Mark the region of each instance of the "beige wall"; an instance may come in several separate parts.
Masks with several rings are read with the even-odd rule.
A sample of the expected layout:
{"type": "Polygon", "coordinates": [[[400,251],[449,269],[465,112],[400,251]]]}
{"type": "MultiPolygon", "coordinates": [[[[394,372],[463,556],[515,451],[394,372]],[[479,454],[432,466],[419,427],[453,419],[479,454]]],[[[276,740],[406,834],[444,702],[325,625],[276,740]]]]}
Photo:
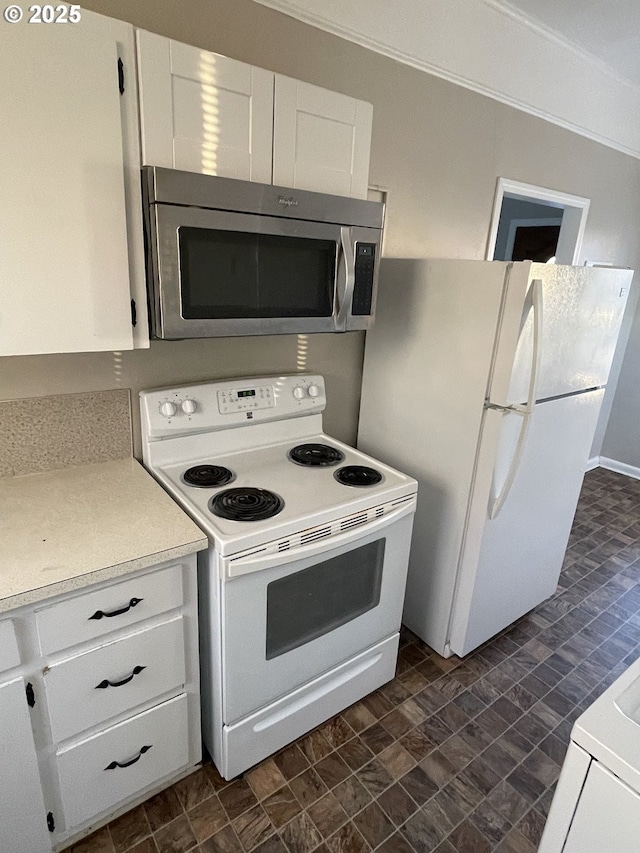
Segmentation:
{"type": "MultiPolygon", "coordinates": [[[[640,267],[640,162],[548,123],[315,29],[248,0],[148,0],[87,0],[83,7],[131,22],[141,27],[366,100],[375,105],[370,182],[389,191],[385,254],[397,257],[484,257],[497,176],[549,187],[592,199],[583,252],[584,258],[640,267]]],[[[356,333],[340,336],[309,336],[306,341],[293,337],[154,343],[150,351],[110,355],[33,356],[1,360],[0,396],[14,397],[123,386],[133,389],[199,379],[298,369],[301,347],[306,346],[306,369],[324,373],[328,379],[327,429],[348,442],[355,438],[364,334],[356,333]]],[[[620,406],[623,435],[628,411],[640,421],[640,393],[630,405],[620,406]]],[[[640,360],[640,335],[633,333],[633,359],[640,360]]]]}

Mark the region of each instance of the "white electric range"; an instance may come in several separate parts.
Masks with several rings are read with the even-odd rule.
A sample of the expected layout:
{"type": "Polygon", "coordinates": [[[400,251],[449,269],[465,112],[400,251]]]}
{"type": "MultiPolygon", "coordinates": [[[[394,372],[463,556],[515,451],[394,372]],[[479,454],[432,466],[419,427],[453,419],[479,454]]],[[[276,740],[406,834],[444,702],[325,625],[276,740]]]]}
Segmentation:
{"type": "Polygon", "coordinates": [[[394,675],[417,485],[415,480],[322,433],[322,413],[327,402],[322,376],[301,374],[215,382],[140,393],[144,465],[202,528],[211,543],[198,564],[204,741],[223,777],[232,778],[391,679],[394,675]]]}

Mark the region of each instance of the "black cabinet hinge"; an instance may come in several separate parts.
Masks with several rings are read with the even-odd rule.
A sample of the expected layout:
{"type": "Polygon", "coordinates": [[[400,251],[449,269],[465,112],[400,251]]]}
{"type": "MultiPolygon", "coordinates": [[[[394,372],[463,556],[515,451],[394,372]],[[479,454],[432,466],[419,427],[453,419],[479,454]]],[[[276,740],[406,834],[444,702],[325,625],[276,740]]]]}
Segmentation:
{"type": "Polygon", "coordinates": [[[118,80],[119,90],[120,94],[123,94],[125,90],[124,79],[124,67],[122,59],[118,57],[118,80]]]}
{"type": "Polygon", "coordinates": [[[35,703],[35,696],[33,686],[30,682],[28,682],[25,689],[27,700],[29,707],[34,707],[35,703]]]}
{"type": "Polygon", "coordinates": [[[137,325],[137,314],[136,303],[134,299],[131,299],[131,320],[133,328],[137,325]]]}
{"type": "Polygon", "coordinates": [[[47,825],[49,832],[53,833],[55,830],[55,824],[54,817],[52,813],[53,812],[48,812],[47,817],[47,825]]]}

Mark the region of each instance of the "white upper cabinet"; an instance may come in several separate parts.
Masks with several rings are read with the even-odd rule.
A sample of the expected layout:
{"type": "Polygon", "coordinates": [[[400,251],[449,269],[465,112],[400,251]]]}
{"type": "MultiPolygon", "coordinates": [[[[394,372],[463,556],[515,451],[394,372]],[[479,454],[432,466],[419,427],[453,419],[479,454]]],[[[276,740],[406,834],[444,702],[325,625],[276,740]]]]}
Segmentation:
{"type": "Polygon", "coordinates": [[[371,104],[287,77],[275,76],[273,184],[366,199],[367,195],[373,108],[371,104]]]}
{"type": "Polygon", "coordinates": [[[273,73],[147,32],[138,30],[137,35],[139,71],[143,164],[159,166],[226,177],[270,183],[272,166],[273,73]]]}
{"type": "Polygon", "coordinates": [[[144,265],[140,194],[137,95],[133,27],[83,10],[79,23],[28,25],[26,13],[22,22],[0,28],[0,68],[6,84],[0,87],[0,255],[3,264],[0,280],[0,355],[119,350],[148,345],[144,288],[144,265]],[[125,92],[120,94],[118,60],[123,62],[125,92]],[[137,327],[132,327],[132,298],[137,299],[137,327]]]}
{"type": "Polygon", "coordinates": [[[367,103],[233,60],[229,58],[143,31],[137,31],[143,164],[160,166],[366,199],[373,108],[367,103]]]}

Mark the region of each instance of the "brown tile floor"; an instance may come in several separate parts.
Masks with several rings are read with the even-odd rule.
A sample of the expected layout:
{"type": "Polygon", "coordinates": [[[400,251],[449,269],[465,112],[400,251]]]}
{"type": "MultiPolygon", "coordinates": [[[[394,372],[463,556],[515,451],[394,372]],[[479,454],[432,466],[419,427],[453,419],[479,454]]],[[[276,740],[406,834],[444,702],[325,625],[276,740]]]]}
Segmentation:
{"type": "Polygon", "coordinates": [[[640,482],[599,468],[587,474],[556,596],[464,660],[440,658],[409,632],[404,632],[395,680],[230,784],[223,781],[209,764],[72,848],[74,853],[249,853],[364,853],[374,848],[383,853],[484,853],[491,850],[535,853],[575,718],[640,654],[640,482]]]}

